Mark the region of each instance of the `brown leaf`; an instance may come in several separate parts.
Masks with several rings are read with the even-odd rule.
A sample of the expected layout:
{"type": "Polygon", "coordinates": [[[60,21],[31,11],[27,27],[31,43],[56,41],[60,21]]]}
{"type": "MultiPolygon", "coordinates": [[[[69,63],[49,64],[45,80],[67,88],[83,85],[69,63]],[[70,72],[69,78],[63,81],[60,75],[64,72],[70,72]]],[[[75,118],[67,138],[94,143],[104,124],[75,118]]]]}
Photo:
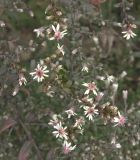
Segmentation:
{"type": "Polygon", "coordinates": [[[0,133],[1,133],[6,130],[15,125],[16,123],[17,122],[13,119],[9,117],[8,119],[4,120],[4,121],[1,128],[0,129],[0,133]]]}
{"type": "Polygon", "coordinates": [[[31,149],[32,147],[32,141],[26,141],[21,148],[18,156],[18,160],[27,160],[28,157],[31,149]]]}

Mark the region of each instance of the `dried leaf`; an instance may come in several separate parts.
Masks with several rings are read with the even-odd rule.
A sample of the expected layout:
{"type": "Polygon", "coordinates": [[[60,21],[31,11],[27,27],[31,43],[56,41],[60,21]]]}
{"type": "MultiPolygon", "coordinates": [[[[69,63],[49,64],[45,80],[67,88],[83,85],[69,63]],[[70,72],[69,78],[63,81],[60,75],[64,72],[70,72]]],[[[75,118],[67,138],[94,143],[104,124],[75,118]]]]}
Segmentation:
{"type": "Polygon", "coordinates": [[[18,160],[27,160],[28,157],[31,149],[32,147],[32,141],[26,141],[21,148],[18,156],[18,160]]]}
{"type": "Polygon", "coordinates": [[[16,123],[17,122],[13,119],[9,117],[8,119],[4,120],[4,121],[1,128],[0,129],[0,133],[1,133],[6,130],[15,125],[16,123]]]}

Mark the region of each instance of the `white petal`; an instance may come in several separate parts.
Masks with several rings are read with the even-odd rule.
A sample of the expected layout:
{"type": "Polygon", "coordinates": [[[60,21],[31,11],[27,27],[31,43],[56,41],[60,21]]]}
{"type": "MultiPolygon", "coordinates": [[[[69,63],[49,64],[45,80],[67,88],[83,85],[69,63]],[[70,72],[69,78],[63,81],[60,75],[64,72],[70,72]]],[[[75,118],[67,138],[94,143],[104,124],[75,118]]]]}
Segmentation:
{"type": "Polygon", "coordinates": [[[56,30],[54,26],[52,24],[52,28],[55,33],[56,31],[56,30]]]}
{"type": "Polygon", "coordinates": [[[88,83],[86,83],[82,84],[82,85],[87,87],[88,85],[88,83]]]}
{"type": "Polygon", "coordinates": [[[56,38],[52,37],[50,38],[48,39],[50,40],[54,40],[56,38]]]}
{"type": "Polygon", "coordinates": [[[87,89],[84,94],[89,94],[89,91],[91,90],[87,89]]]}
{"type": "Polygon", "coordinates": [[[60,27],[59,23],[58,25],[57,23],[56,31],[59,31],[60,27]]]}

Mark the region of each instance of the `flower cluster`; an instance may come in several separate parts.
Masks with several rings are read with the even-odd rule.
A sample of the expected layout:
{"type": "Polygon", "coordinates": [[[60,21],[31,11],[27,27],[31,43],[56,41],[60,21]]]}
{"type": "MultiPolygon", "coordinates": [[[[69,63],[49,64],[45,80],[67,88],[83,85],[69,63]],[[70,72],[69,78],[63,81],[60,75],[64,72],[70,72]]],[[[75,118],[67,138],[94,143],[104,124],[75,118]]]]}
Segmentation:
{"type": "MultiPolygon", "coordinates": [[[[57,115],[54,115],[52,120],[50,120],[49,125],[50,125],[56,130],[52,132],[55,137],[62,140],[63,152],[64,154],[68,154],[69,153],[75,149],[76,145],[72,146],[71,142],[69,142],[69,139],[67,131],[67,127],[63,127],[62,124],[61,119],[60,121],[57,115]]],[[[75,115],[74,113],[71,115],[75,115]]],[[[69,114],[68,115],[69,117],[69,114]]]]}
{"type": "MultiPolygon", "coordinates": [[[[103,121],[110,122],[114,124],[114,126],[123,126],[126,122],[126,118],[122,115],[120,113],[117,106],[114,105],[115,101],[115,97],[118,89],[118,85],[117,80],[113,75],[106,74],[105,76],[98,76],[92,81],[86,83],[80,84],[86,88],[82,96],[84,97],[79,96],[76,100],[76,107],[71,107],[63,112],[60,116],[54,114],[52,118],[48,124],[53,128],[52,134],[58,139],[61,144],[63,148],[63,153],[68,154],[76,148],[76,145],[72,145],[72,143],[75,143],[75,139],[78,139],[76,134],[83,134],[86,127],[85,126],[88,122],[92,123],[96,117],[100,116],[103,121]],[[101,101],[105,95],[105,91],[100,91],[97,86],[98,80],[104,83],[106,89],[111,89],[112,96],[110,96],[111,103],[106,103],[101,101]]],[[[56,54],[64,56],[65,54],[64,45],[62,44],[62,40],[67,34],[67,27],[60,22],[56,22],[47,27],[42,27],[34,29],[33,32],[35,32],[37,37],[42,38],[47,37],[50,41],[54,40],[55,45],[56,49],[56,54]]],[[[58,73],[61,68],[62,70],[62,65],[58,61],[55,63],[51,63],[50,64],[51,60],[57,59],[57,55],[55,54],[39,62],[33,72],[29,74],[38,82],[42,82],[47,77],[49,77],[50,71],[54,70],[58,73]]],[[[137,35],[132,31],[132,28],[136,28],[135,25],[129,24],[122,33],[124,34],[124,38],[128,39],[132,38],[137,35]]],[[[23,74],[19,74],[19,86],[26,85],[27,81],[23,74]]],[[[89,73],[90,69],[88,68],[89,64],[84,62],[81,71],[89,73]]],[[[46,89],[49,96],[52,97],[54,92],[50,90],[51,86],[47,85],[46,89]]],[[[17,94],[19,88],[16,88],[13,93],[13,96],[17,94]]],[[[127,100],[127,93],[123,91],[123,97],[127,100]]],[[[45,19],[49,20],[56,17],[48,16],[45,19]]],[[[78,52],[76,48],[72,52],[73,55],[78,52]]],[[[61,16],[61,12],[57,12],[58,15],[61,16]]],[[[55,78],[58,79],[58,74],[55,78]]],[[[47,9],[46,12],[47,15],[47,9]]]]}

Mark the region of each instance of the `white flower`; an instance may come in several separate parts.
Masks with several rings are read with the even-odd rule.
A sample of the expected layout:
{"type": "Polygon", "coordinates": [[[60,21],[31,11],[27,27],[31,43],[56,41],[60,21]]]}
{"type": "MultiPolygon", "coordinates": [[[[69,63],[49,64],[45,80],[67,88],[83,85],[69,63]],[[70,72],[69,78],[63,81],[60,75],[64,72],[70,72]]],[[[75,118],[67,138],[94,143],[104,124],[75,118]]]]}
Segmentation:
{"type": "Polygon", "coordinates": [[[82,127],[85,123],[85,121],[83,117],[78,118],[80,119],[76,119],[76,121],[74,125],[74,127],[76,127],[80,129],[82,128],[82,127]]]}
{"type": "Polygon", "coordinates": [[[36,79],[38,82],[42,82],[45,77],[49,77],[48,76],[46,73],[50,72],[47,70],[47,66],[43,65],[45,66],[40,66],[42,65],[38,64],[36,70],[35,68],[35,72],[32,72],[29,74],[35,77],[32,79],[36,79]]]}
{"type": "Polygon", "coordinates": [[[63,150],[64,154],[67,154],[74,150],[76,147],[76,145],[72,146],[71,143],[66,142],[68,141],[64,141],[63,146],[63,150]]]}
{"type": "Polygon", "coordinates": [[[127,30],[122,32],[122,34],[125,34],[122,36],[128,40],[131,38],[133,38],[137,35],[130,29],[127,30]]]}
{"type": "Polygon", "coordinates": [[[134,24],[125,24],[124,26],[125,28],[123,32],[121,32],[125,35],[123,37],[127,39],[128,41],[130,38],[134,38],[136,35],[132,30],[133,28],[137,28],[138,27],[134,24]]]}
{"type": "Polygon", "coordinates": [[[95,104],[93,107],[85,106],[84,109],[85,111],[84,112],[87,118],[89,118],[89,120],[93,120],[93,116],[96,114],[97,115],[98,114],[98,110],[96,109],[95,108],[95,104]]]}
{"type": "Polygon", "coordinates": [[[71,109],[64,111],[68,114],[68,118],[72,118],[70,117],[73,116],[77,115],[74,111],[74,109],[72,107],[71,109]]]}
{"type": "Polygon", "coordinates": [[[65,53],[63,47],[65,46],[62,45],[61,47],[59,43],[58,42],[57,48],[64,56],[65,53]]]}
{"type": "Polygon", "coordinates": [[[51,119],[50,122],[48,124],[54,127],[55,126],[60,122],[58,119],[58,117],[55,113],[52,117],[52,121],[51,119]]]}
{"type": "Polygon", "coordinates": [[[117,123],[113,126],[124,126],[124,124],[125,124],[127,119],[126,118],[126,117],[122,115],[118,112],[118,117],[114,117],[112,121],[113,123],[117,123]]]}
{"type": "Polygon", "coordinates": [[[68,139],[67,135],[68,135],[66,131],[64,131],[68,128],[67,127],[63,127],[60,121],[56,126],[53,127],[57,130],[52,132],[54,133],[53,134],[57,137],[55,138],[59,138],[64,139],[62,138],[67,139],[68,139]]]}
{"type": "Polygon", "coordinates": [[[54,32],[54,36],[49,39],[51,40],[60,40],[67,34],[67,30],[65,30],[61,32],[60,30],[60,26],[58,23],[55,29],[54,25],[52,25],[52,28],[54,32]]]}
{"type": "Polygon", "coordinates": [[[88,72],[89,70],[86,64],[84,64],[82,68],[82,71],[84,71],[88,72]]]}
{"type": "Polygon", "coordinates": [[[94,95],[97,95],[97,90],[98,90],[95,83],[93,82],[89,83],[84,83],[83,86],[87,87],[87,89],[84,94],[89,94],[90,91],[92,91],[94,95]]]}
{"type": "Polygon", "coordinates": [[[22,86],[23,84],[26,85],[27,81],[23,74],[20,74],[19,77],[19,85],[22,86]]]}
{"type": "Polygon", "coordinates": [[[42,36],[40,37],[44,37],[44,33],[43,33],[45,29],[45,27],[41,27],[37,29],[34,29],[33,32],[35,32],[37,35],[37,37],[42,36]]]}

